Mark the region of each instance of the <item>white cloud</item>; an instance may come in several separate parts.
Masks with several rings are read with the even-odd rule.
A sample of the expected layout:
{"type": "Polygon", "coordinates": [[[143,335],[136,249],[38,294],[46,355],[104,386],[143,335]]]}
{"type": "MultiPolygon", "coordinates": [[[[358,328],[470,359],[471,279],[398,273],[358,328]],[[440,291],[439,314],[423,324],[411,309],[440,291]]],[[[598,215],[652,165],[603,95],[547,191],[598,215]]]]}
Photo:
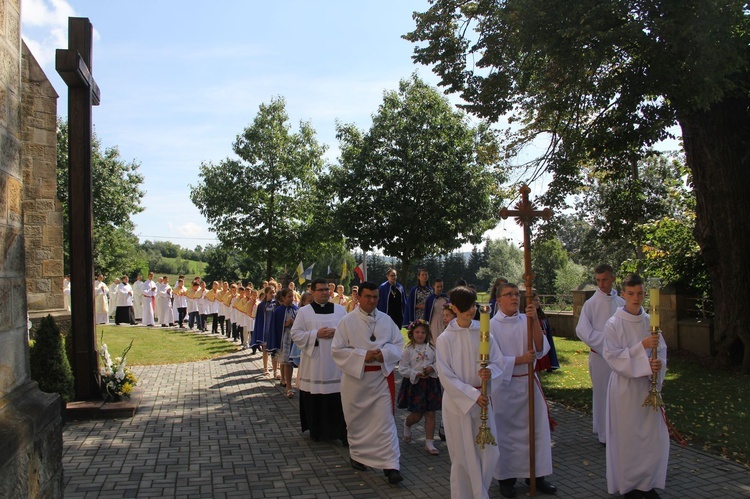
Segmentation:
{"type": "Polygon", "coordinates": [[[193,222],[189,222],[176,227],[176,232],[182,236],[187,237],[204,237],[208,235],[206,227],[193,222]]]}

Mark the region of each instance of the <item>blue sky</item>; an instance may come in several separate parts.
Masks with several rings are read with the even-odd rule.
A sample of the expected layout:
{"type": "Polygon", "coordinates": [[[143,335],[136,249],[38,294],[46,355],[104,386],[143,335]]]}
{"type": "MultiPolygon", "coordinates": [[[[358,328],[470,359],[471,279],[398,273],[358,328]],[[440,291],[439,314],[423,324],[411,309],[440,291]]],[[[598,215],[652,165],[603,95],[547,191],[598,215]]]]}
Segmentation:
{"type": "MultiPolygon", "coordinates": [[[[145,181],[144,212],[133,217],[140,240],[169,240],[188,248],[216,242],[203,217],[189,199],[189,185],[197,183],[200,162],[217,162],[232,155],[231,145],[237,135],[252,122],[260,104],[280,95],[285,98],[294,131],[301,120],[310,121],[320,141],[328,146],[327,160],[334,163],[339,152],[334,130],[336,120],[367,129],[385,90],[397,89],[398,81],[417,71],[422,78],[436,86],[437,80],[426,66],[416,66],[411,59],[413,45],[400,37],[413,29],[412,11],[427,9],[427,1],[386,0],[372,1],[288,1],[266,2],[216,0],[212,2],[183,1],[22,0],[22,35],[59,94],[58,115],[67,116],[67,90],[54,69],[55,48],[67,48],[67,16],[88,17],[95,28],[93,72],[101,90],[101,105],[93,110],[95,130],[105,147],[118,145],[122,158],[140,162],[145,181]]],[[[489,234],[492,238],[521,236],[513,221],[505,221],[489,234]]],[[[542,185],[533,186],[532,197],[539,195],[542,185]]]]}

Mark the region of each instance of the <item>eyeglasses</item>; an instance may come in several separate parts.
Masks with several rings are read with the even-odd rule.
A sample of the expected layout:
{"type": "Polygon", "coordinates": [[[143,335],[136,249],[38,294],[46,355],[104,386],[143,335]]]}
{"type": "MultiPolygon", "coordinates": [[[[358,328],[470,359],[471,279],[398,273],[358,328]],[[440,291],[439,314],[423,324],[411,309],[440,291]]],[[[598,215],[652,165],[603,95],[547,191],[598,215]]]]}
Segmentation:
{"type": "Polygon", "coordinates": [[[516,292],[515,293],[511,292],[507,293],[505,293],[500,296],[505,297],[514,297],[518,298],[520,297],[520,293],[516,292]]]}
{"type": "Polygon", "coordinates": [[[388,274],[387,278],[388,277],[397,277],[397,274],[388,274]]]}

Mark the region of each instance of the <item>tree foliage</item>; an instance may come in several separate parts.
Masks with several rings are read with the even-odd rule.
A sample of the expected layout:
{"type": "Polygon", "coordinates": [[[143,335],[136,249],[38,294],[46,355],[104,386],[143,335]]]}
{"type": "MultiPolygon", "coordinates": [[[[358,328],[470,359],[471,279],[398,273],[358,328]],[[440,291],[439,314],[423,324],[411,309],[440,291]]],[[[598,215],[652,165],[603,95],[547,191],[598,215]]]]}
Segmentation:
{"type": "Polygon", "coordinates": [[[514,283],[522,282],[522,277],[524,273],[523,252],[513,243],[507,239],[499,239],[497,240],[487,239],[485,249],[488,256],[486,266],[479,269],[477,277],[488,287],[492,286],[496,278],[503,277],[514,283]]]}
{"type": "Polygon", "coordinates": [[[432,253],[442,254],[458,248],[465,242],[479,243],[484,232],[495,226],[501,197],[498,186],[504,179],[499,163],[498,145],[494,135],[485,123],[472,128],[464,115],[454,110],[445,98],[414,75],[409,79],[401,80],[398,91],[387,91],[368,131],[362,132],[354,125],[337,125],[337,136],[341,144],[340,164],[332,169],[328,179],[338,201],[337,217],[349,244],[367,251],[378,248],[387,255],[399,258],[403,264],[402,274],[409,274],[410,264],[432,253]]]}
{"type": "Polygon", "coordinates": [[[323,214],[318,203],[317,179],[324,165],[323,154],[326,148],[317,142],[314,129],[308,122],[301,122],[297,133],[292,133],[284,98],[275,98],[269,103],[261,104],[253,122],[237,136],[232,148],[238,158],[228,158],[215,164],[210,162],[201,164],[198,184],[191,187],[191,200],[205,217],[227,251],[237,248],[265,262],[266,277],[271,276],[277,262],[290,263],[300,259],[303,250],[314,250],[322,243],[341,240],[340,235],[323,229],[324,223],[313,223],[314,216],[323,214]]]}
{"type": "MultiPolygon", "coordinates": [[[[140,164],[135,161],[127,162],[121,158],[118,148],[114,146],[103,149],[100,141],[94,132],[92,139],[93,250],[95,271],[111,276],[140,271],[146,266],[145,256],[139,249],[137,238],[133,233],[134,227],[131,216],[144,211],[141,201],[145,193],[141,188],[144,178],[138,171],[140,164]]],[[[68,123],[58,118],[57,141],[57,194],[62,204],[63,212],[63,236],[65,273],[69,272],[70,247],[68,225],[69,221],[68,192],[69,171],[68,154],[68,123]]]]}
{"type": "Polygon", "coordinates": [[[599,170],[615,171],[630,167],[648,155],[655,143],[670,136],[670,127],[679,124],[696,196],[695,236],[710,273],[716,306],[715,341],[723,356],[740,340],[744,347],[743,370],[750,374],[750,310],[745,305],[750,299],[746,284],[750,278],[750,223],[744,213],[750,212],[750,197],[745,193],[750,182],[750,142],[747,131],[750,120],[750,9],[744,0],[665,0],[657,2],[583,0],[569,3],[556,0],[528,0],[478,1],[435,0],[425,13],[415,13],[416,29],[405,37],[416,43],[414,60],[431,66],[448,90],[460,93],[470,111],[496,121],[503,117],[518,127],[509,131],[511,153],[539,138],[550,141],[543,155],[532,163],[537,173],[546,169],[553,175],[543,204],[564,205],[566,196],[584,183],[583,167],[596,165],[599,170]]]}

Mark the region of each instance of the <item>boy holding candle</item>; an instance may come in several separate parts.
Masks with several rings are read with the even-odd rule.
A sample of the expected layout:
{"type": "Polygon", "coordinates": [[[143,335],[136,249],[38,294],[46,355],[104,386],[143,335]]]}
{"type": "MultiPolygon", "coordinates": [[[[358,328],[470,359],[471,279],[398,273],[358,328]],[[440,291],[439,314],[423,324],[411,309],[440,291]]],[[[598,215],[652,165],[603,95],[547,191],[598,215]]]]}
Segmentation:
{"type": "MultiPolygon", "coordinates": [[[[482,448],[474,443],[480,428],[482,409],[489,410],[489,416],[486,423],[493,435],[497,437],[492,410],[492,404],[488,397],[481,393],[481,382],[498,378],[502,373],[499,369],[501,354],[489,334],[486,342],[480,342],[480,323],[473,320],[476,310],[476,292],[466,287],[456,287],[450,293],[451,307],[456,314],[456,319],[450,323],[437,340],[436,363],[439,378],[444,390],[442,406],[443,421],[451,463],[451,498],[487,498],[496,463],[499,457],[498,447],[487,444],[482,448]],[[489,354],[488,367],[477,370],[480,353],[489,354]]],[[[489,329],[488,314],[481,314],[488,318],[482,325],[489,329]]]]}
{"type": "Polygon", "coordinates": [[[666,345],[660,334],[650,334],[649,324],[658,331],[658,289],[652,290],[652,317],[645,313],[642,306],[645,296],[643,279],[632,273],[626,277],[623,283],[623,296],[625,303],[606,324],[603,355],[613,370],[608,386],[606,430],[607,447],[606,452],[608,493],[620,493],[629,499],[641,498],[654,499],[660,497],[654,488],[664,489],[669,455],[669,436],[662,412],[655,407],[643,406],[651,387],[651,376],[657,373],[657,389],[661,387],[666,371],[666,345]],[[652,348],[657,348],[657,359],[650,358],[652,348]]]}

